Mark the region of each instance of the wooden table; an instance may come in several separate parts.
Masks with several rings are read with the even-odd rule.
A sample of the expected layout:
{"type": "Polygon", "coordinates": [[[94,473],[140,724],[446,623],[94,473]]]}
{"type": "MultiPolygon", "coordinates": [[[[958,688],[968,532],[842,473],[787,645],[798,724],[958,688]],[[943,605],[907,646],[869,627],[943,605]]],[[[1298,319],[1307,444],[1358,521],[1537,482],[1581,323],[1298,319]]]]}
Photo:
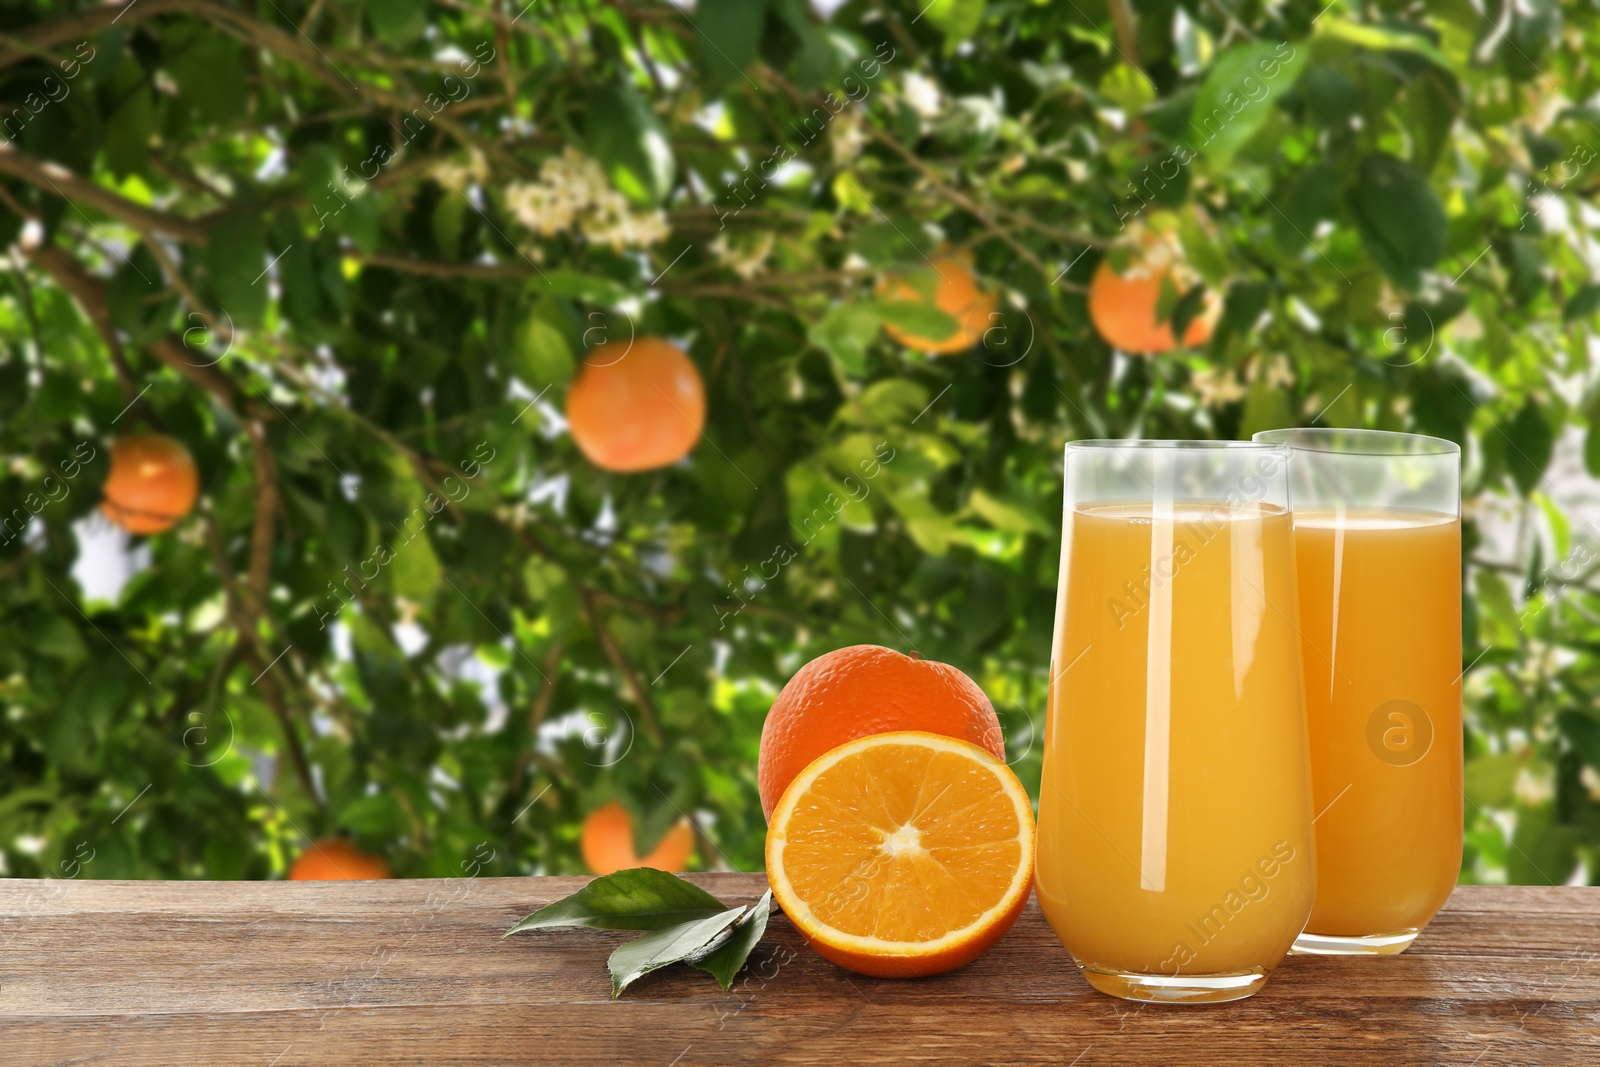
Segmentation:
{"type": "MultiPolygon", "coordinates": [[[[702,972],[676,969],[641,980],[620,1002],[611,1000],[603,959],[624,934],[561,930],[499,938],[515,919],[582,884],[572,877],[351,883],[0,881],[0,1065],[226,1064],[230,1067],[292,1067],[305,1064],[646,1064],[792,1063],[829,1065],[928,1063],[1229,1065],[1600,1065],[1600,888],[1461,888],[1408,954],[1376,959],[1289,958],[1254,999],[1227,1005],[1183,1007],[1127,1004],[1091,991],[1033,906],[998,948],[960,972],[928,980],[892,982],[851,975],[818,958],[778,914],[738,985],[725,994],[702,972]]],[[[761,875],[721,874],[695,879],[728,903],[753,901],[765,885],[761,875]]]]}

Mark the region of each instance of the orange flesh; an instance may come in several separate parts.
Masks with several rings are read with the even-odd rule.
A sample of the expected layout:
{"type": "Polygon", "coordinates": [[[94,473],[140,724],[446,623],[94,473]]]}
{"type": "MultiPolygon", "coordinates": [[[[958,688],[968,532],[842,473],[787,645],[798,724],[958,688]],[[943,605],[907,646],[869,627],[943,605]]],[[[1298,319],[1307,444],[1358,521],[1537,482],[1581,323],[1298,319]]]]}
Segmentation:
{"type": "Polygon", "coordinates": [[[788,816],[782,856],[784,872],[796,895],[809,906],[816,919],[842,933],[894,942],[927,942],[972,925],[1001,902],[1013,885],[1024,852],[1022,828],[1012,797],[997,786],[995,772],[960,755],[909,743],[878,747],[822,770],[788,816]]]}

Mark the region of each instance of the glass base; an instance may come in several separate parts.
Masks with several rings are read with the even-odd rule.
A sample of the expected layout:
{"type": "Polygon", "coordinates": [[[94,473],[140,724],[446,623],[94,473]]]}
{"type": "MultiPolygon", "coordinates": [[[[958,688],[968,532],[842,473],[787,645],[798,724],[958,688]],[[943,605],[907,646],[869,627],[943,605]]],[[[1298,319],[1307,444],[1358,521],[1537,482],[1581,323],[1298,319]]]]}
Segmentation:
{"type": "Polygon", "coordinates": [[[1250,997],[1260,990],[1267,980],[1268,974],[1264,968],[1223,974],[1199,975],[1174,975],[1137,973],[1079,963],[1083,977],[1098,991],[1127,1000],[1182,1004],[1203,1004],[1228,1002],[1250,997]]]}
{"type": "Polygon", "coordinates": [[[1420,932],[1416,927],[1395,933],[1383,935],[1350,936],[1319,934],[1304,932],[1297,938],[1290,950],[1292,954],[1327,955],[1390,955],[1402,953],[1411,945],[1420,932]]]}

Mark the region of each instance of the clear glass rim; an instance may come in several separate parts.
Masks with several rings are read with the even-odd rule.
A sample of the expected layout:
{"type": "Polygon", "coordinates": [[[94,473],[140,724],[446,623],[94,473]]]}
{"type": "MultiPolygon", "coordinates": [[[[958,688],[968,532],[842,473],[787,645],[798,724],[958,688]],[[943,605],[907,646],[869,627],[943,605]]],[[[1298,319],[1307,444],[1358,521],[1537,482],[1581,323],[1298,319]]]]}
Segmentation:
{"type": "Polygon", "coordinates": [[[1396,431],[1349,428],[1327,428],[1303,427],[1259,431],[1252,439],[1257,442],[1322,453],[1355,456],[1389,457],[1406,456],[1447,456],[1460,454],[1460,446],[1448,439],[1396,431]]]}
{"type": "Polygon", "coordinates": [[[1276,442],[1223,440],[1141,439],[1084,439],[1067,442],[1066,449],[1070,451],[1178,450],[1213,451],[1237,450],[1252,452],[1275,452],[1288,450],[1288,446],[1276,442]]]}

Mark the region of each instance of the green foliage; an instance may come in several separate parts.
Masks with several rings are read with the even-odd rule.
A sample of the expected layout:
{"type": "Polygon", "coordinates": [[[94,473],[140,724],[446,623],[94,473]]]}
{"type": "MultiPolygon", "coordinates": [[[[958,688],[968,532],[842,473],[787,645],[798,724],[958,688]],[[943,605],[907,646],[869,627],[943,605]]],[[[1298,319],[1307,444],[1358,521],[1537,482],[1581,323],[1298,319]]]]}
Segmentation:
{"type": "Polygon", "coordinates": [[[603,929],[659,930],[719,914],[728,909],[713,896],[691,883],[668,873],[645,867],[631,869],[594,879],[569,896],[541,908],[511,928],[506,936],[528,930],[573,926],[603,929]]]}
{"type": "Polygon", "coordinates": [[[566,927],[652,931],[646,935],[618,946],[608,958],[614,999],[637,979],[673,964],[686,963],[709,972],[726,992],[765,932],[771,905],[771,890],[765,892],[756,905],[729,908],[693,884],[668,873],[642,866],[595,878],[570,896],[549,904],[512,927],[505,936],[524,931],[566,927]]]}
{"type": "Polygon", "coordinates": [[[17,244],[0,290],[0,702],[0,852],[6,874],[105,877],[269,877],[316,835],[348,831],[406,875],[577,871],[580,818],[610,798],[631,810],[643,848],[686,812],[697,823],[700,865],[760,866],[764,826],[752,777],[763,713],[780,685],[807,658],[851,641],[910,648],[969,670],[996,702],[1022,780],[1036,787],[1059,540],[1061,444],[1078,436],[1235,437],[1290,422],[1416,430],[1462,442],[1467,460],[1468,878],[1559,881],[1600,870],[1600,623],[1594,529],[1561,515],[1551,472],[1579,439],[1590,474],[1600,474],[1600,399],[1590,353],[1597,305],[1586,197],[1596,184],[1597,16],[1572,2],[1486,17],[1468,3],[1119,5],[851,0],[824,23],[798,0],[662,5],[569,0],[510,15],[491,5],[286,0],[276,5],[124,5],[10,6],[0,49],[0,236],[17,244]],[[707,384],[707,431],[687,461],[657,472],[612,476],[588,465],[558,415],[582,354],[645,334],[671,337],[691,354],[707,384]],[[139,428],[178,436],[197,456],[204,501],[177,529],[139,544],[148,562],[111,603],[82,595],[73,525],[94,515],[110,438],[139,428]],[[1163,299],[1179,328],[1217,293],[1225,311],[1205,349],[1145,360],[1113,354],[1089,326],[1085,288],[1103,257],[1124,255],[1137,231],[1174,233],[1204,284],[1163,299]],[[938,332],[940,314],[882,300],[877,281],[943,247],[961,249],[1002,304],[982,342],[967,353],[929,358],[892,343],[883,323],[938,332]],[[1481,544],[1479,518],[1493,506],[1520,516],[1515,544],[1481,544]]]}

